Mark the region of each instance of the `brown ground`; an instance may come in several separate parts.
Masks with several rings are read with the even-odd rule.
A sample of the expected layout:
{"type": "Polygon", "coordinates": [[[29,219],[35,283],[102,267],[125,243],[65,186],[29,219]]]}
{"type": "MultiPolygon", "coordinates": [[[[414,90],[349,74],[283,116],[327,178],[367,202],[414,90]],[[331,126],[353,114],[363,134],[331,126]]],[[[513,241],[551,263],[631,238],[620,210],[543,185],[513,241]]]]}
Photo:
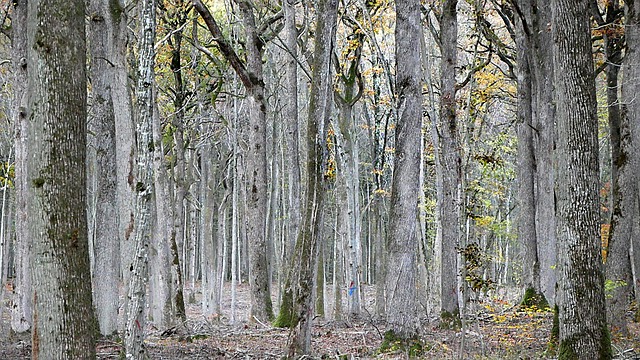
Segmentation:
{"type": "MultiPolygon", "coordinates": [[[[421,358],[428,359],[553,359],[555,355],[547,350],[552,314],[548,311],[536,309],[523,309],[503,299],[494,298],[472,304],[464,331],[441,330],[434,321],[423,319],[421,339],[424,344],[421,358]]],[[[146,345],[151,359],[181,360],[186,359],[281,359],[285,353],[288,330],[274,328],[266,324],[246,322],[249,292],[246,284],[238,288],[238,317],[243,318],[235,324],[229,324],[230,303],[228,289],[223,306],[223,315],[214,321],[207,320],[199,313],[198,304],[189,304],[187,322],[176,327],[171,335],[164,335],[160,330],[149,330],[146,345]]],[[[383,353],[379,352],[385,323],[373,319],[366,312],[360,319],[349,321],[315,320],[312,344],[314,356],[305,358],[338,359],[404,359],[408,357],[406,351],[398,349],[383,353]]],[[[2,327],[4,336],[0,337],[0,359],[30,359],[29,339],[9,334],[6,311],[2,327]]],[[[614,337],[614,353],[618,359],[640,359],[640,324],[630,323],[631,335],[627,338],[614,337]]],[[[120,343],[100,339],[97,349],[98,359],[119,359],[120,343]]],[[[365,297],[372,300],[372,288],[366,288],[365,297]]],[[[372,302],[367,302],[366,309],[373,311],[372,302]]]]}

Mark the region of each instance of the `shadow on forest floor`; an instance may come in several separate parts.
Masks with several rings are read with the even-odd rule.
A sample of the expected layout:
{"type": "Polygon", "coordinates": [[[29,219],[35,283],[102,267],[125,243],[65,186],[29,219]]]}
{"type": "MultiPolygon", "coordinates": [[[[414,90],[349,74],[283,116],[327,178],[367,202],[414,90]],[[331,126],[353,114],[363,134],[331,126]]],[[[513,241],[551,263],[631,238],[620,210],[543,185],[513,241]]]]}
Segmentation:
{"type": "MultiPolygon", "coordinates": [[[[553,359],[555,355],[546,350],[552,322],[552,314],[548,309],[522,308],[505,299],[489,298],[482,302],[471,304],[464,331],[443,330],[438,327],[434,319],[423,319],[421,339],[424,344],[420,358],[429,359],[553,359]]],[[[280,359],[284,356],[289,331],[258,323],[248,323],[246,319],[249,307],[249,294],[247,285],[238,286],[237,297],[237,312],[239,320],[234,324],[230,324],[230,292],[228,286],[222,306],[224,314],[214,320],[204,318],[200,312],[199,303],[188,304],[188,321],[169,330],[148,329],[146,343],[150,359],[176,360],[221,359],[280,359]]],[[[374,320],[366,313],[360,319],[348,321],[316,320],[314,324],[312,344],[314,356],[307,358],[330,359],[406,359],[408,354],[400,350],[383,353],[379,352],[385,327],[383,322],[374,320]]],[[[0,339],[0,359],[30,359],[29,336],[19,336],[8,332],[8,316],[5,310],[2,325],[3,335],[0,339]]],[[[630,336],[625,339],[614,336],[614,353],[618,359],[640,359],[640,324],[630,322],[630,336]]],[[[119,359],[120,343],[103,339],[97,345],[98,359],[119,359]]],[[[365,299],[373,299],[373,287],[365,288],[365,299]]],[[[366,302],[366,307],[370,312],[374,307],[372,301],[366,302]]],[[[326,295],[331,298],[330,290],[326,295]]]]}

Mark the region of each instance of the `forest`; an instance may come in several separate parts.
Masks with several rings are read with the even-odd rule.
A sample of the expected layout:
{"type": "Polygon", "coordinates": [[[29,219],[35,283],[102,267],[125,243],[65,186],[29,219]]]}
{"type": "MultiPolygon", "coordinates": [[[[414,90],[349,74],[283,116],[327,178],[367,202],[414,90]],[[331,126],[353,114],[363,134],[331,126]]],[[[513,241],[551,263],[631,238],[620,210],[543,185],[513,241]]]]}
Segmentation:
{"type": "Polygon", "coordinates": [[[640,101],[640,0],[621,0],[0,0],[0,359],[366,359],[635,359],[640,357],[640,101]]]}

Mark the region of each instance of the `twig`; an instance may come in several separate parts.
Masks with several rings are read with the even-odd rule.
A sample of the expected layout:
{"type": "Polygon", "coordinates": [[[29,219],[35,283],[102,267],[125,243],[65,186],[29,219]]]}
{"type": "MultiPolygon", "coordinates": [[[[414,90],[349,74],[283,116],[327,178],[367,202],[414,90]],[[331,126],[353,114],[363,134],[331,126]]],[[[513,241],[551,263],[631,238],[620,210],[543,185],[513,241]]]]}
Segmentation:
{"type": "Polygon", "coordinates": [[[363,308],[367,313],[369,317],[369,322],[376,330],[381,340],[382,339],[385,337],[383,335],[377,326],[374,324],[371,313],[370,313],[366,307],[367,306],[363,306],[363,308]]]}
{"type": "Polygon", "coordinates": [[[257,317],[253,316],[254,320],[260,324],[264,327],[267,328],[271,328],[271,326],[267,325],[259,320],[257,317]]]}

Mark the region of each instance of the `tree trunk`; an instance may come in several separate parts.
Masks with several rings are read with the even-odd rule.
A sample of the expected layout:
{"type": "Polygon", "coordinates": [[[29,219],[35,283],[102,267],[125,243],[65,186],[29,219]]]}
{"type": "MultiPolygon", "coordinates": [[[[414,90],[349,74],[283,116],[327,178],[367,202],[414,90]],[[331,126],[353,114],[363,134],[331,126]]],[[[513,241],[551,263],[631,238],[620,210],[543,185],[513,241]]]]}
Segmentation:
{"type": "Polygon", "coordinates": [[[173,294],[175,290],[172,281],[173,264],[171,254],[171,247],[176,237],[171,200],[170,187],[166,170],[165,154],[160,120],[154,94],[153,93],[154,113],[152,129],[153,147],[152,159],[153,163],[153,185],[154,191],[152,197],[154,205],[152,230],[153,234],[149,247],[149,320],[157,329],[165,329],[174,325],[176,318],[172,302],[173,294]]]}
{"type": "MultiPolygon", "coordinates": [[[[622,237],[625,231],[629,231],[629,236],[631,243],[631,258],[636,302],[640,303],[640,225],[637,220],[640,212],[640,185],[637,181],[640,177],[640,158],[637,151],[640,146],[640,105],[636,99],[640,89],[640,69],[637,65],[640,61],[640,2],[635,0],[626,0],[625,5],[625,38],[627,45],[625,57],[623,61],[623,75],[624,81],[622,87],[622,112],[620,132],[621,137],[620,154],[618,165],[618,186],[622,191],[620,218],[618,228],[623,227],[622,230],[616,230],[622,237]],[[627,222],[631,222],[628,229],[624,227],[627,222]]],[[[634,316],[636,321],[640,321],[640,307],[634,316]]]]}
{"type": "Polygon", "coordinates": [[[28,331],[31,327],[33,303],[29,260],[31,256],[31,246],[29,240],[28,214],[27,210],[28,192],[28,148],[27,79],[27,0],[22,0],[14,1],[14,11],[12,17],[12,60],[14,75],[13,83],[14,99],[15,152],[15,198],[16,196],[14,259],[16,277],[13,286],[13,306],[11,314],[11,329],[18,334],[28,331]]]}
{"type": "Polygon", "coordinates": [[[89,121],[89,130],[93,137],[91,143],[95,148],[95,162],[93,166],[95,173],[90,173],[91,183],[95,184],[94,194],[95,208],[95,220],[93,236],[94,265],[92,274],[93,278],[95,306],[101,334],[106,336],[117,332],[118,328],[119,285],[120,271],[120,250],[118,236],[116,151],[116,126],[111,86],[113,78],[113,72],[110,57],[113,52],[114,32],[114,21],[109,3],[102,0],[91,0],[89,9],[90,19],[89,43],[90,47],[92,103],[89,121]]]}
{"type": "Polygon", "coordinates": [[[528,305],[544,303],[540,280],[540,262],[538,258],[538,250],[536,230],[536,209],[535,182],[536,166],[533,141],[534,137],[533,120],[532,78],[530,61],[531,57],[531,7],[530,0],[519,2],[523,14],[516,17],[516,38],[518,71],[517,80],[518,106],[517,110],[518,118],[517,132],[518,144],[518,194],[519,206],[518,221],[518,240],[522,244],[523,276],[523,293],[522,303],[528,305]]]}
{"type": "Polygon", "coordinates": [[[86,123],[87,107],[85,22],[85,1],[29,1],[27,29],[28,68],[33,69],[28,76],[29,117],[28,206],[30,236],[33,246],[33,256],[31,260],[34,304],[32,342],[32,359],[95,359],[95,319],[92,304],[86,205],[86,123]]]}
{"type": "MultiPolygon", "coordinates": [[[[613,288],[612,295],[607,297],[607,317],[612,331],[618,332],[624,336],[628,335],[626,316],[633,287],[630,254],[630,250],[634,218],[637,222],[637,211],[634,206],[637,196],[638,177],[633,162],[628,160],[636,157],[631,130],[630,118],[622,116],[618,93],[619,87],[618,76],[622,60],[623,38],[613,32],[605,32],[605,56],[608,64],[606,68],[607,100],[611,148],[611,184],[612,192],[611,223],[605,268],[606,281],[612,282],[613,288]]],[[[617,2],[610,2],[605,6],[606,16],[605,21],[609,22],[611,27],[617,26],[611,17],[620,10],[617,2]]]]}
{"type": "Polygon", "coordinates": [[[286,143],[287,163],[289,164],[288,179],[288,199],[289,205],[287,242],[285,248],[286,252],[285,260],[291,258],[290,254],[293,252],[296,240],[299,232],[301,219],[301,198],[299,142],[298,115],[298,73],[297,68],[298,66],[296,58],[297,54],[297,42],[298,32],[296,27],[295,0],[284,0],[283,4],[285,15],[285,41],[291,56],[286,61],[287,106],[285,107],[287,123],[287,130],[286,143]]]}
{"type": "Polygon", "coordinates": [[[600,246],[598,129],[597,108],[590,34],[589,3],[578,0],[553,0],[553,58],[556,70],[555,74],[557,117],[557,166],[555,193],[557,204],[556,232],[558,240],[559,282],[557,298],[559,326],[559,359],[612,359],[610,339],[606,321],[604,283],[600,246]]]}
{"type": "Polygon", "coordinates": [[[416,0],[396,0],[396,7],[396,93],[398,100],[398,109],[395,146],[396,146],[391,193],[389,232],[387,236],[388,268],[394,270],[387,273],[386,284],[387,323],[392,331],[401,338],[408,339],[418,335],[419,323],[417,319],[416,285],[417,270],[416,255],[418,249],[418,203],[421,154],[422,114],[422,79],[420,47],[415,45],[420,43],[422,34],[420,16],[420,3],[416,0]]]}
{"type": "Polygon", "coordinates": [[[459,317],[458,303],[457,268],[456,263],[457,255],[456,248],[460,240],[461,220],[460,205],[461,181],[461,163],[458,128],[456,116],[456,89],[457,27],[456,10],[457,0],[444,0],[442,7],[442,15],[440,23],[440,42],[442,47],[441,78],[440,116],[436,126],[436,133],[438,137],[437,146],[438,153],[436,171],[438,179],[438,208],[440,225],[439,230],[441,234],[438,242],[440,246],[440,272],[441,318],[447,327],[451,325],[446,323],[459,317]]]}
{"type": "Polygon", "coordinates": [[[139,51],[138,56],[138,81],[136,87],[136,146],[137,150],[136,163],[133,251],[134,253],[130,269],[127,299],[125,337],[124,341],[126,357],[134,359],[145,359],[146,351],[143,344],[145,324],[144,312],[146,305],[146,291],[148,271],[148,257],[147,250],[149,246],[152,229],[152,197],[154,190],[153,152],[155,147],[153,140],[153,119],[154,115],[153,92],[155,78],[154,73],[154,45],[156,29],[155,14],[156,5],[155,0],[144,0],[141,4],[139,51]]]}
{"type": "Polygon", "coordinates": [[[326,188],[324,176],[326,144],[326,128],[332,104],[330,100],[332,46],[335,40],[338,2],[334,0],[319,0],[315,32],[317,41],[315,42],[313,68],[307,126],[307,175],[306,208],[304,220],[296,245],[292,269],[296,269],[292,282],[295,287],[293,291],[292,331],[288,345],[290,358],[310,353],[311,326],[314,313],[315,272],[318,260],[318,253],[322,224],[326,188]]]}
{"type": "Polygon", "coordinates": [[[532,74],[534,78],[533,95],[534,112],[533,127],[536,132],[534,142],[534,154],[536,161],[536,230],[538,253],[540,264],[541,287],[546,300],[555,304],[557,252],[556,248],[554,182],[554,160],[553,153],[555,146],[555,112],[553,75],[555,71],[552,61],[551,46],[552,42],[550,24],[551,23],[550,0],[537,0],[532,7],[532,29],[533,57],[529,64],[532,68],[532,74]]]}
{"type": "MultiPolygon", "coordinates": [[[[111,55],[111,61],[114,67],[111,87],[113,104],[118,104],[114,108],[116,143],[117,209],[118,223],[118,240],[120,244],[120,259],[123,289],[122,293],[128,294],[130,269],[135,253],[133,230],[134,230],[134,216],[135,186],[134,180],[135,164],[135,157],[134,144],[135,140],[134,129],[133,108],[131,98],[129,76],[129,66],[127,60],[127,43],[128,31],[127,24],[128,20],[125,11],[124,0],[110,1],[110,9],[114,20],[113,49],[111,55]]],[[[120,334],[124,334],[126,325],[126,316],[121,316],[119,327],[120,334]]],[[[125,295],[122,309],[128,309],[128,299],[125,295]]]]}

